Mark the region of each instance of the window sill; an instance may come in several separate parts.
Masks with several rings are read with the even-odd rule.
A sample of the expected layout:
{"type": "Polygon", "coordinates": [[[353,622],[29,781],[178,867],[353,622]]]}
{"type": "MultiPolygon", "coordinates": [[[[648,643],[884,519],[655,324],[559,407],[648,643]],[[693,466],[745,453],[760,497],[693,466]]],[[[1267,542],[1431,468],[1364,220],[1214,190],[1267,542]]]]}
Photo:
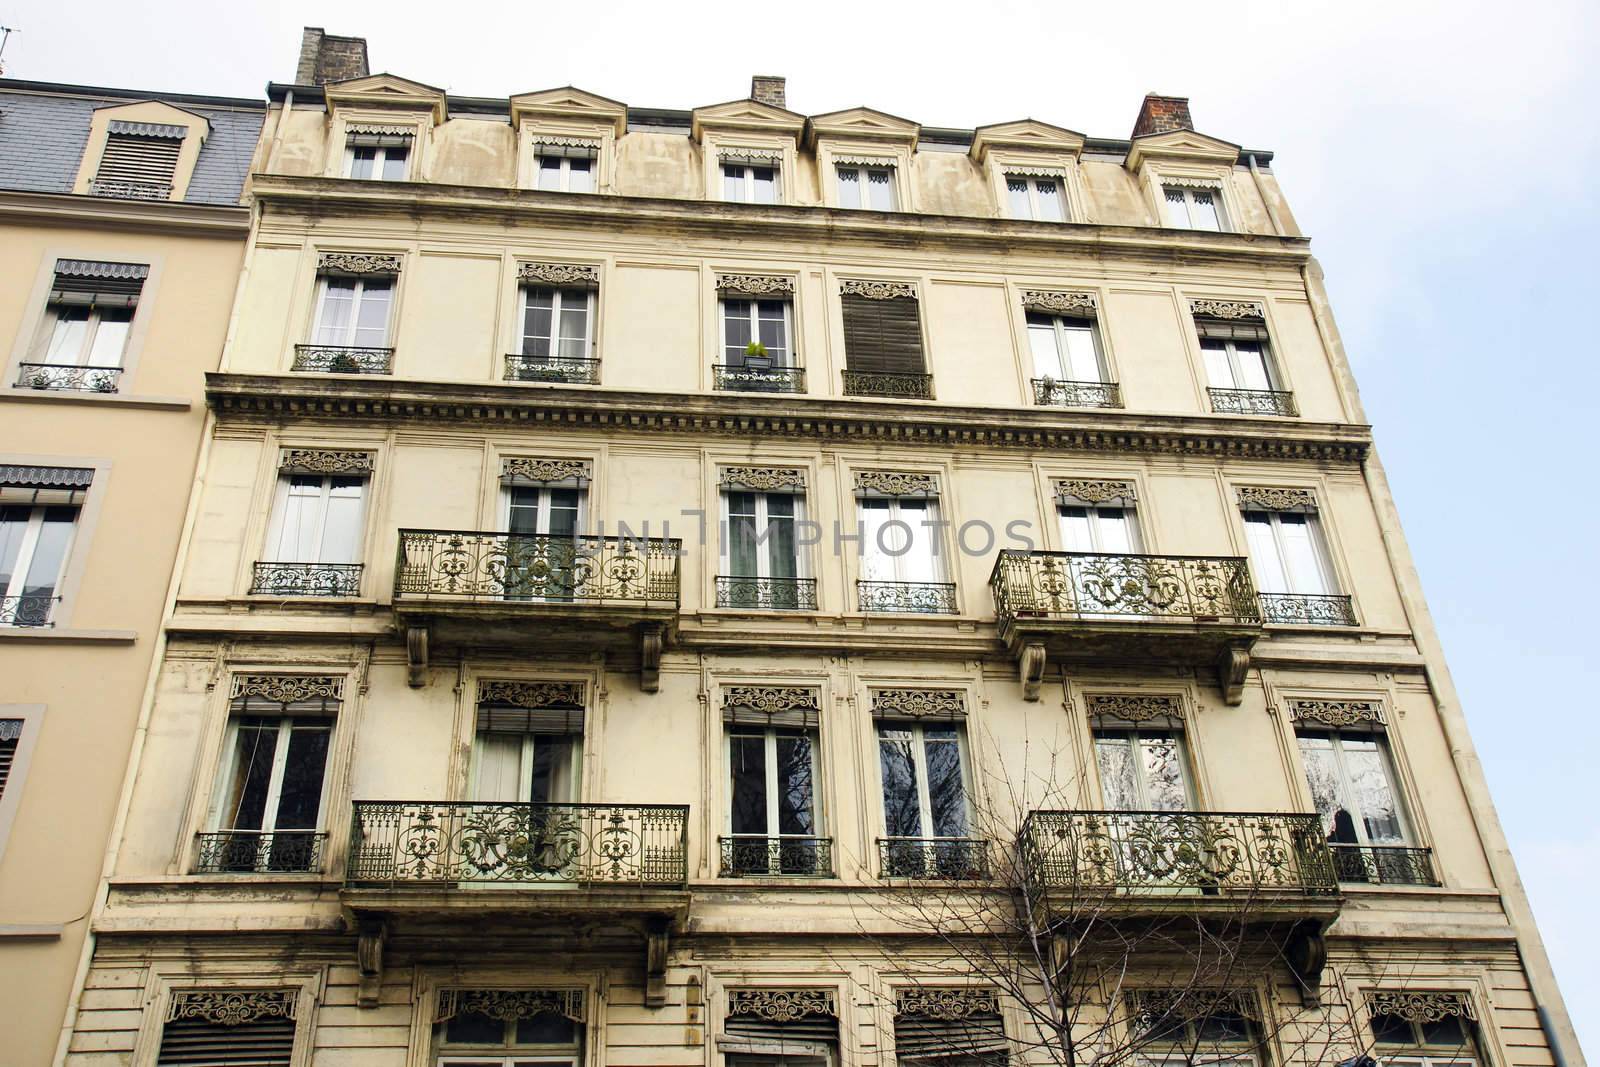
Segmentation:
{"type": "Polygon", "coordinates": [[[0,925],[0,940],[8,939],[17,940],[58,940],[63,936],[65,923],[8,923],[0,925]]]}
{"type": "Polygon", "coordinates": [[[131,630],[96,630],[59,627],[22,627],[0,626],[0,640],[35,641],[75,643],[135,644],[138,639],[138,632],[131,630]]]}
{"type": "Polygon", "coordinates": [[[146,409],[187,411],[193,408],[193,401],[179,397],[147,396],[110,393],[83,392],[68,390],[46,390],[14,385],[2,395],[7,399],[26,402],[97,404],[146,409]]]}

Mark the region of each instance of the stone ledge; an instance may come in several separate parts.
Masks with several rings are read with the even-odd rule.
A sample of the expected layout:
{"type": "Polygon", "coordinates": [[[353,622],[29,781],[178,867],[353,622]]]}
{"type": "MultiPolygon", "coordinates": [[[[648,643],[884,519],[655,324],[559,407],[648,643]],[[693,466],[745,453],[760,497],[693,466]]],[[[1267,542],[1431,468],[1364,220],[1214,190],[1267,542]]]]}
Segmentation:
{"type": "Polygon", "coordinates": [[[138,632],[131,630],[101,630],[52,627],[0,627],[0,640],[76,643],[103,643],[132,644],[138,641],[138,632]]]}
{"type": "Polygon", "coordinates": [[[53,403],[103,405],[128,408],[157,410],[186,411],[193,409],[195,405],[193,401],[179,397],[129,395],[86,392],[67,390],[42,390],[13,385],[9,390],[0,394],[0,399],[28,403],[53,403]]]}

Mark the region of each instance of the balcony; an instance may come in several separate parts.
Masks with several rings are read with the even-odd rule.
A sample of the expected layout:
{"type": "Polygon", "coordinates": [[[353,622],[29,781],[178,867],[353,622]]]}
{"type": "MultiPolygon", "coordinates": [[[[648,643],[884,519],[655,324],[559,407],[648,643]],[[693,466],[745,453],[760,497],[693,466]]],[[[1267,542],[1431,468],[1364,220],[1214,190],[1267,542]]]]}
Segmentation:
{"type": "Polygon", "coordinates": [[[329,373],[386,375],[391,373],[394,349],[390,347],[370,347],[297,344],[291,370],[329,373]]]}
{"type": "Polygon", "coordinates": [[[1219,685],[1229,703],[1239,703],[1251,648],[1262,632],[1256,595],[1243,557],[1220,557],[1001,551],[990,578],[1000,637],[1017,661],[1026,699],[1036,699],[1048,656],[1066,661],[1121,662],[1145,665],[1192,667],[1216,666],[1219,685]]]}
{"type": "Polygon", "coordinates": [[[121,367],[80,366],[33,363],[20,363],[16,386],[38,390],[99,393],[117,393],[123,371],[121,367]]]}
{"type": "Polygon", "coordinates": [[[780,836],[733,835],[721,837],[721,877],[765,876],[832,877],[834,873],[832,861],[832,839],[825,837],[784,835],[780,836]]]}
{"type": "Polygon", "coordinates": [[[1286,593],[1263,593],[1259,594],[1262,617],[1268,623],[1310,626],[1357,626],[1358,622],[1353,609],[1352,597],[1348,595],[1321,595],[1286,593]]]}
{"type": "Polygon", "coordinates": [[[313,873],[321,870],[326,834],[309,830],[259,831],[242,829],[197,834],[198,854],[194,873],[313,873]]]}
{"type": "Polygon", "coordinates": [[[489,645],[567,644],[589,651],[609,644],[639,648],[642,689],[658,689],[661,648],[678,621],[680,540],[667,538],[531,535],[491,532],[400,530],[392,607],[406,636],[413,687],[426,682],[429,645],[436,641],[479,647],[489,645]]]}
{"type": "Polygon", "coordinates": [[[760,367],[749,361],[742,365],[727,365],[719,364],[713,366],[713,387],[719,391],[782,393],[805,393],[805,373],[802,367],[760,367]]]}
{"type": "Polygon", "coordinates": [[[1042,406],[1081,407],[1121,409],[1124,405],[1118,383],[1061,380],[1045,378],[1031,380],[1036,404],[1042,406]]]}
{"type": "Polygon", "coordinates": [[[894,837],[878,839],[880,874],[885,879],[980,880],[990,877],[989,843],[985,839],[967,838],[922,838],[894,837]]]}
{"type": "Polygon", "coordinates": [[[346,564],[258,562],[253,565],[253,576],[249,594],[285,597],[354,597],[359,595],[363,568],[363,564],[346,564]]]}
{"type": "Polygon", "coordinates": [[[1430,849],[1419,847],[1330,843],[1334,865],[1339,882],[1357,884],[1435,886],[1440,884],[1435,872],[1430,849]]]}
{"type": "Polygon", "coordinates": [[[768,611],[817,610],[816,580],[808,578],[765,578],[750,576],[716,576],[716,607],[768,611]]]}
{"type": "Polygon", "coordinates": [[[532,382],[554,384],[599,384],[599,359],[557,356],[537,356],[518,354],[508,354],[505,358],[504,380],[515,382],[532,382]]]}
{"type": "Polygon", "coordinates": [[[0,596],[0,626],[19,627],[53,627],[52,615],[61,597],[42,595],[0,596]]]}
{"type": "Polygon", "coordinates": [[[923,373],[883,373],[846,370],[842,371],[844,394],[848,396],[916,399],[933,400],[932,375],[923,373]]]}
{"type": "Polygon", "coordinates": [[[1298,417],[1298,410],[1292,393],[1287,391],[1220,388],[1210,388],[1208,391],[1213,412],[1227,414],[1264,415],[1291,417],[1298,417]]]}
{"type": "Polygon", "coordinates": [[[864,613],[955,614],[957,610],[955,585],[950,583],[888,582],[857,580],[858,608],[864,613]]]}

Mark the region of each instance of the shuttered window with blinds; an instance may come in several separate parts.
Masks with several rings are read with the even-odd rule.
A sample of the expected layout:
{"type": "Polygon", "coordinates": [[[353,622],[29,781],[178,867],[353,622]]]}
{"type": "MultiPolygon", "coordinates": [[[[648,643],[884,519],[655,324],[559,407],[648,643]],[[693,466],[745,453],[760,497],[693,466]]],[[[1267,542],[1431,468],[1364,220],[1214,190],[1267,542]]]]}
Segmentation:
{"type": "Polygon", "coordinates": [[[201,1018],[174,1019],[166,1023],[157,1062],[158,1067],[286,1067],[291,1062],[296,1026],[293,1018],[277,1017],[260,1019],[230,1025],[201,1018]]]}
{"type": "Polygon", "coordinates": [[[897,1013],[894,1026],[896,1062],[903,1067],[1004,1067],[1009,1063],[1008,1046],[1001,1015],[996,1011],[974,1011],[962,1017],[940,1017],[924,1014],[897,1013]]]}
{"type": "Polygon", "coordinates": [[[854,294],[841,295],[847,366],[849,370],[874,374],[924,374],[924,357],[919,315],[919,302],[914,298],[874,299],[854,294]]]}
{"type": "Polygon", "coordinates": [[[151,136],[143,133],[119,132],[112,130],[108,135],[90,191],[99,195],[146,199],[165,199],[170,195],[183,140],[182,136],[151,136]]]}
{"type": "Polygon", "coordinates": [[[12,771],[20,738],[23,721],[19,719],[0,720],[0,799],[3,799],[12,771]]]}
{"type": "Polygon", "coordinates": [[[791,990],[738,990],[730,993],[729,1010],[718,1045],[730,1067],[825,1067],[835,1063],[838,1054],[839,1026],[835,994],[830,990],[799,989],[791,990]]]}

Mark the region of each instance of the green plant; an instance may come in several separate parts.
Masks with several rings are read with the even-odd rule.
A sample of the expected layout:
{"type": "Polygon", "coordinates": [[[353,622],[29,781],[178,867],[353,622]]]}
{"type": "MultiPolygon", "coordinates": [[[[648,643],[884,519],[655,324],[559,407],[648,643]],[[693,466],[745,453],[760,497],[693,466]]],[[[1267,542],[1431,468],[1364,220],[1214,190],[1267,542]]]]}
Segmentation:
{"type": "Polygon", "coordinates": [[[746,345],[745,354],[748,356],[767,357],[769,353],[765,345],[759,341],[752,341],[746,345]]]}

